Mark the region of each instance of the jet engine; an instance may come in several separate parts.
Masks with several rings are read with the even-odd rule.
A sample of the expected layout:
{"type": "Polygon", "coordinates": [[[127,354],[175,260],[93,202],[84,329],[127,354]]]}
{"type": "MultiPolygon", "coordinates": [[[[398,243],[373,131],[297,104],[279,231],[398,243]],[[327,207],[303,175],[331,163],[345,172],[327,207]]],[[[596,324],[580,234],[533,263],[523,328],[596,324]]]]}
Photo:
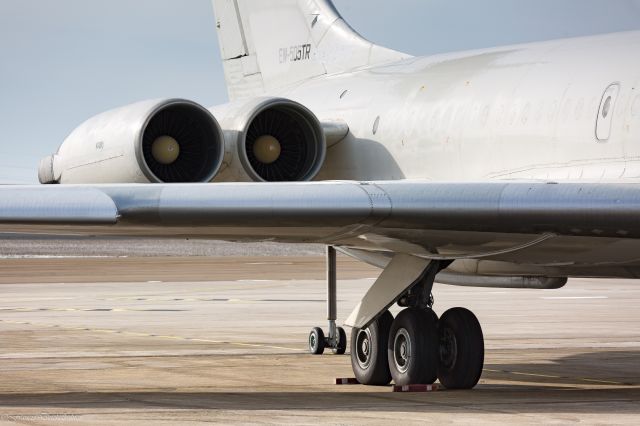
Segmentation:
{"type": "Polygon", "coordinates": [[[259,98],[246,101],[240,101],[214,108],[210,111],[219,118],[224,131],[227,148],[226,168],[218,179],[227,181],[244,180],[271,182],[284,181],[310,181],[318,174],[324,162],[326,151],[325,135],[321,123],[311,111],[299,103],[284,98],[259,98]]]}
{"type": "Polygon", "coordinates": [[[42,160],[39,169],[40,183],[167,183],[208,182],[214,178],[221,167],[225,152],[223,133],[217,121],[208,110],[193,102],[179,99],[138,102],[137,103],[101,114],[90,119],[73,131],[62,144],[57,153],[42,160]]]}

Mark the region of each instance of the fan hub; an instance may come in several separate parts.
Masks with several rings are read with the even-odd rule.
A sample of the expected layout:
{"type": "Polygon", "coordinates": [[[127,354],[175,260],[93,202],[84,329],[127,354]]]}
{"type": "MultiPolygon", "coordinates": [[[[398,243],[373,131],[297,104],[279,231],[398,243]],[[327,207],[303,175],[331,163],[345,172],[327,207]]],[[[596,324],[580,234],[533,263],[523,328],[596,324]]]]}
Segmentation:
{"type": "Polygon", "coordinates": [[[152,144],[151,150],[153,158],[159,163],[165,165],[169,165],[175,163],[180,155],[180,146],[176,139],[170,136],[164,135],[156,138],[152,144]]]}
{"type": "Polygon", "coordinates": [[[277,138],[270,135],[263,135],[258,137],[253,146],[253,153],[258,161],[264,164],[271,164],[277,161],[280,157],[282,150],[281,145],[277,138]]]}

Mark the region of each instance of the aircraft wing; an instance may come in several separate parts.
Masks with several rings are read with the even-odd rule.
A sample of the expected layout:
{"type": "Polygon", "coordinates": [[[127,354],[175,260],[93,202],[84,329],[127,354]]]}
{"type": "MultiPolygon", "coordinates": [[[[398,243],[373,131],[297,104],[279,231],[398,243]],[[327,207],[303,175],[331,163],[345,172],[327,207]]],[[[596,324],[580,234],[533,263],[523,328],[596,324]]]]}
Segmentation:
{"type": "MultiPolygon", "coordinates": [[[[490,258],[496,260],[532,259],[537,263],[575,262],[606,245],[625,243],[629,249],[640,241],[640,185],[632,184],[525,182],[438,183],[418,181],[384,182],[243,183],[154,185],[53,186],[0,186],[0,235],[24,236],[37,234],[56,235],[99,235],[220,239],[232,241],[312,242],[370,250],[412,254],[434,259],[490,258]]],[[[632,257],[630,250],[619,251],[608,261],[619,262],[632,257]]]]}

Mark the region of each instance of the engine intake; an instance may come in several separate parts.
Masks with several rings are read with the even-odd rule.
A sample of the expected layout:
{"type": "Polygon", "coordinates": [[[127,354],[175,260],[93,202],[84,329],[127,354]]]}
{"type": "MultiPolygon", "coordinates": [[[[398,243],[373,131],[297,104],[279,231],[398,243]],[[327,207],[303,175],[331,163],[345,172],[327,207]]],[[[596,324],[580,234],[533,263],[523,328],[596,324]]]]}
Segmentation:
{"type": "Polygon", "coordinates": [[[251,122],[243,142],[239,147],[242,151],[240,158],[244,161],[247,170],[254,180],[260,180],[269,182],[280,181],[307,181],[313,179],[322,165],[325,153],[322,130],[312,117],[298,107],[285,104],[276,104],[258,112],[251,122]]]}
{"type": "Polygon", "coordinates": [[[189,103],[177,103],[163,106],[151,116],[144,128],[141,145],[142,157],[146,166],[143,170],[151,182],[155,181],[169,183],[207,182],[213,179],[219,168],[222,157],[220,150],[220,130],[208,111],[196,105],[189,103]]]}
{"type": "Polygon", "coordinates": [[[324,163],[326,152],[326,141],[321,123],[311,111],[299,103],[283,98],[259,98],[246,101],[240,101],[213,109],[215,117],[223,117],[222,122],[231,153],[235,150],[239,162],[231,167],[231,180],[237,175],[242,178],[260,182],[299,181],[310,181],[318,174],[324,163]]]}

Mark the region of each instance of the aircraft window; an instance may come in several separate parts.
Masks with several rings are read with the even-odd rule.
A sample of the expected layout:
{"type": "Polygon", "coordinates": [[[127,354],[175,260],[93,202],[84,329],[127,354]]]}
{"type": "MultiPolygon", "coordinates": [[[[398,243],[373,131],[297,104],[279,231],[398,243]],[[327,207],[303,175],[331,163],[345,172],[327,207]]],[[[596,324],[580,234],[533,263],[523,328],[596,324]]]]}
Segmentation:
{"type": "Polygon", "coordinates": [[[617,82],[608,86],[602,97],[597,117],[596,128],[596,138],[600,141],[604,142],[610,138],[613,125],[613,117],[616,104],[620,91],[620,86],[617,82]]]}
{"type": "Polygon", "coordinates": [[[341,93],[340,98],[341,99],[343,99],[346,95],[348,92],[348,90],[345,90],[341,93]]]}
{"type": "Polygon", "coordinates": [[[378,116],[375,121],[373,127],[373,134],[375,135],[377,132],[379,127],[380,121],[380,116],[378,116]]]}

